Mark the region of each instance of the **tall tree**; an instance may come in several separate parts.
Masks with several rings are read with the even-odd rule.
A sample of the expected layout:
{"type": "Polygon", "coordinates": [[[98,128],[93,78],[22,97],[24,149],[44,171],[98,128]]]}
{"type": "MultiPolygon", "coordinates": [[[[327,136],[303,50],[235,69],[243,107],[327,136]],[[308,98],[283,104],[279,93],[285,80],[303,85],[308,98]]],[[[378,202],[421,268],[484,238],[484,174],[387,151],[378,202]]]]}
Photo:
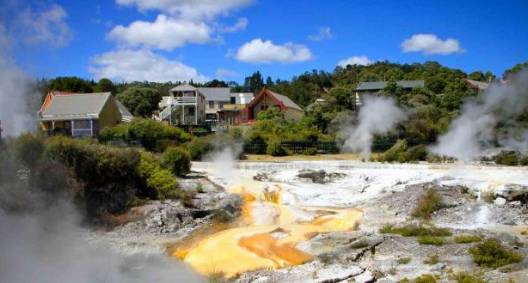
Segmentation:
{"type": "Polygon", "coordinates": [[[264,84],[264,82],[261,73],[257,71],[250,76],[245,78],[244,84],[244,88],[248,91],[255,93],[259,91],[263,88],[264,84]]]}
{"type": "Polygon", "coordinates": [[[116,88],[112,81],[106,78],[103,78],[98,81],[98,82],[93,88],[94,91],[97,92],[110,92],[113,94],[117,93],[116,92],[116,88]]]}
{"type": "Polygon", "coordinates": [[[157,90],[152,88],[138,87],[130,87],[123,92],[118,94],[117,98],[126,106],[133,115],[137,116],[146,117],[150,117],[155,110],[158,109],[158,104],[161,100],[161,93],[157,90]]]}

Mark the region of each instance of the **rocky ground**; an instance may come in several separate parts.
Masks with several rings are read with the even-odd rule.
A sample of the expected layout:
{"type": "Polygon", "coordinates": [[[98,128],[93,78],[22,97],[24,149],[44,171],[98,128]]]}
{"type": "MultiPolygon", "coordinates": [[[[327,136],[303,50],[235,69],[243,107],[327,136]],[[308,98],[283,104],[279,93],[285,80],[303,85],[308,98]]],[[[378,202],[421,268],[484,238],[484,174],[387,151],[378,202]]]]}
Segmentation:
{"type": "MultiPolygon", "coordinates": [[[[421,182],[415,180],[389,181],[387,186],[366,197],[358,197],[357,201],[343,202],[363,209],[364,217],[357,231],[320,234],[306,241],[297,244],[297,248],[313,255],[315,259],[305,264],[274,270],[261,270],[245,273],[230,280],[238,282],[397,282],[406,278],[412,280],[423,274],[431,274],[437,277],[437,282],[453,282],[453,275],[461,271],[476,274],[491,282],[528,282],[528,238],[524,235],[528,224],[528,187],[516,184],[506,184],[485,197],[473,187],[447,182],[445,178],[427,177],[421,182]],[[483,239],[490,238],[498,239],[503,245],[524,255],[523,262],[496,269],[481,269],[472,260],[468,250],[476,243],[455,243],[455,237],[461,235],[477,235],[483,239]],[[420,224],[449,228],[453,235],[445,238],[445,244],[440,246],[419,244],[416,237],[404,237],[396,234],[380,233],[380,229],[388,224],[399,225],[420,224]],[[426,190],[434,190],[442,197],[442,208],[434,212],[430,220],[418,220],[411,215],[416,204],[426,190]]],[[[140,253],[165,253],[167,244],[181,240],[198,228],[208,224],[219,215],[229,218],[238,216],[241,201],[238,196],[227,194],[224,189],[208,179],[206,174],[195,174],[179,181],[184,189],[196,192],[192,200],[192,207],[185,207],[178,201],[154,201],[133,209],[128,216],[129,222],[110,231],[97,232],[93,238],[111,242],[116,249],[129,254],[140,253]]],[[[308,169],[304,168],[296,171],[288,182],[284,181],[285,171],[271,169],[251,175],[254,180],[271,183],[276,182],[299,188],[308,192],[322,186],[326,189],[350,182],[346,178],[351,171],[341,170],[308,169]]],[[[368,186],[377,182],[380,178],[361,173],[358,180],[361,185],[354,193],[359,195],[373,189],[368,186]]]]}

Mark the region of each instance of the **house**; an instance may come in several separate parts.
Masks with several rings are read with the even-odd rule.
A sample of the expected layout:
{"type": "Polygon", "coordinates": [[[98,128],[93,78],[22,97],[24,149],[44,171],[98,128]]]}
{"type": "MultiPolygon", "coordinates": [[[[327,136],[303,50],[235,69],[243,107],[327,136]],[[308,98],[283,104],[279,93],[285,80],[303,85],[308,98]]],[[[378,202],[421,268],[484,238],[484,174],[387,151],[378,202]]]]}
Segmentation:
{"type": "Polygon", "coordinates": [[[225,104],[234,104],[232,100],[231,95],[230,88],[224,87],[200,87],[196,89],[202,94],[203,94],[206,100],[206,107],[205,109],[206,121],[213,122],[218,122],[218,112],[223,109],[225,104]]]}
{"type": "Polygon", "coordinates": [[[222,109],[218,111],[218,119],[219,125],[223,126],[238,125],[243,122],[242,117],[242,112],[246,106],[254,97],[253,93],[231,93],[230,99],[230,103],[223,105],[222,109]]]}
{"type": "MultiPolygon", "coordinates": [[[[377,94],[388,86],[389,81],[374,81],[372,82],[360,82],[354,91],[355,99],[354,97],[355,102],[355,106],[359,108],[362,105],[361,98],[362,95],[372,95],[377,94]]],[[[426,83],[422,80],[402,80],[400,81],[395,81],[395,83],[405,91],[408,92],[416,88],[424,88],[426,83]]]]}
{"type": "Polygon", "coordinates": [[[41,129],[49,134],[65,134],[74,137],[92,137],[97,135],[101,129],[131,120],[132,116],[129,111],[108,92],[100,93],[82,93],[50,92],[47,95],[38,113],[38,118],[41,129]]]}
{"type": "Polygon", "coordinates": [[[468,88],[473,90],[479,94],[480,94],[484,92],[489,88],[490,84],[489,82],[485,82],[468,79],[464,79],[468,88]]]}
{"type": "Polygon", "coordinates": [[[199,125],[205,123],[205,108],[206,100],[204,95],[196,88],[188,84],[183,84],[170,89],[170,96],[162,97],[162,100],[159,104],[160,109],[159,120],[166,121],[170,124],[179,125],[199,125]]]}
{"type": "Polygon", "coordinates": [[[279,94],[265,88],[263,88],[250,103],[246,106],[242,112],[242,121],[250,122],[256,119],[259,112],[264,111],[272,107],[277,107],[284,115],[286,119],[297,121],[304,115],[303,109],[286,96],[279,94]]]}

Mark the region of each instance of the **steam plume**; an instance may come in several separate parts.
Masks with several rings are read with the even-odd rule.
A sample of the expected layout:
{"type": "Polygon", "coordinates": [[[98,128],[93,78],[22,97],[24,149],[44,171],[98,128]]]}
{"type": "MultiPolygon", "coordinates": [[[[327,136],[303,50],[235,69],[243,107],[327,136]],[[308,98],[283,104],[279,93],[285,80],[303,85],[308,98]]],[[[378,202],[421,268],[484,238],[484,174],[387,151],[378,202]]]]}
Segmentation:
{"type": "Polygon", "coordinates": [[[528,146],[528,133],[518,121],[519,115],[527,115],[528,103],[528,70],[525,70],[503,84],[495,83],[477,100],[470,100],[465,103],[462,110],[462,114],[453,121],[448,132],[439,138],[438,143],[432,148],[432,152],[441,155],[451,156],[464,161],[473,160],[482,155],[483,151],[497,146],[526,153],[528,146]]]}
{"type": "Polygon", "coordinates": [[[343,147],[344,151],[360,152],[365,157],[370,154],[374,135],[387,133],[406,117],[405,113],[398,107],[393,99],[388,97],[374,96],[366,96],[364,99],[364,106],[360,109],[359,116],[359,122],[357,126],[345,129],[343,133],[346,137],[343,147]]]}

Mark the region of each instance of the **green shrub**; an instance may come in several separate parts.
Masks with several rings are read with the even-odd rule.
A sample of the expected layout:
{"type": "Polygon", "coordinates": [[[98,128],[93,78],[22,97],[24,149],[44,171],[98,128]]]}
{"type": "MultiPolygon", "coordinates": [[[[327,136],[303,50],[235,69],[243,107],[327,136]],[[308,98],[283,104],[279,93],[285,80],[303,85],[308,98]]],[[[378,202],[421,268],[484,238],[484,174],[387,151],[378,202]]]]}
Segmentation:
{"type": "Polygon", "coordinates": [[[474,247],[470,248],[469,251],[475,263],[480,266],[491,268],[497,268],[502,266],[511,264],[521,262],[523,258],[522,255],[514,251],[509,250],[503,247],[499,241],[495,239],[487,239],[474,247]]]}
{"type": "Polygon", "coordinates": [[[458,283],[485,283],[489,281],[484,280],[481,276],[468,273],[464,272],[459,272],[461,273],[454,274],[452,279],[458,283]]]}
{"type": "Polygon", "coordinates": [[[436,283],[437,281],[435,277],[433,275],[429,274],[425,274],[418,277],[413,281],[416,283],[436,283]]]}
{"type": "Polygon", "coordinates": [[[266,152],[268,155],[275,156],[285,156],[287,155],[287,151],[283,148],[280,141],[276,139],[272,139],[274,140],[270,140],[267,145],[266,152]]]}
{"type": "Polygon", "coordinates": [[[214,136],[206,136],[204,137],[196,137],[186,144],[186,146],[189,152],[190,156],[191,159],[197,161],[202,160],[203,156],[204,156],[208,153],[214,150],[213,137],[214,136]]]}
{"type": "Polygon", "coordinates": [[[439,256],[435,254],[431,254],[433,255],[429,255],[428,258],[427,258],[423,261],[425,264],[432,265],[437,264],[439,261],[439,256]]]}
{"type": "Polygon", "coordinates": [[[440,246],[445,244],[445,242],[444,238],[440,237],[428,236],[421,236],[417,238],[417,242],[420,244],[425,245],[431,245],[440,246]]]}
{"type": "Polygon", "coordinates": [[[308,147],[310,148],[306,148],[303,152],[304,155],[316,155],[318,151],[317,152],[317,148],[313,147],[308,147]]]}
{"type": "Polygon", "coordinates": [[[26,166],[30,168],[35,167],[42,157],[44,150],[44,143],[41,137],[28,133],[21,135],[13,141],[15,152],[16,157],[26,166]]]}
{"type": "Polygon", "coordinates": [[[429,189],[421,196],[416,207],[415,207],[413,211],[411,216],[424,219],[431,219],[432,213],[442,208],[443,206],[442,202],[442,198],[434,189],[429,189]]]}
{"type": "Polygon", "coordinates": [[[176,147],[171,147],[166,150],[162,155],[160,160],[162,167],[170,170],[176,175],[181,176],[186,174],[190,172],[190,155],[185,149],[176,147]]]}
{"type": "Polygon", "coordinates": [[[408,161],[425,161],[427,158],[428,153],[427,152],[427,147],[424,145],[417,145],[408,149],[406,153],[406,157],[408,161]]]}
{"type": "Polygon", "coordinates": [[[495,157],[495,162],[498,164],[510,166],[515,166],[519,164],[520,155],[518,152],[510,151],[502,151],[496,156],[495,157]]]}
{"type": "Polygon", "coordinates": [[[176,179],[170,171],[166,169],[160,168],[156,168],[152,173],[147,180],[147,185],[152,188],[155,188],[157,192],[160,199],[177,198],[179,190],[177,190],[177,183],[176,179]]]}
{"type": "Polygon", "coordinates": [[[402,265],[404,265],[410,263],[412,259],[409,257],[403,257],[405,258],[400,258],[397,260],[397,264],[402,265]]]}
{"type": "Polygon", "coordinates": [[[398,140],[396,144],[395,144],[381,155],[380,156],[380,161],[393,162],[395,161],[404,162],[407,160],[406,152],[407,148],[407,144],[406,140],[398,140]]]}
{"type": "Polygon", "coordinates": [[[463,244],[479,242],[481,241],[481,237],[476,235],[459,235],[454,238],[454,242],[458,244],[463,244]]]}
{"type": "Polygon", "coordinates": [[[104,128],[99,132],[98,139],[101,142],[109,142],[117,140],[128,141],[129,139],[129,126],[130,125],[122,123],[124,124],[119,124],[113,127],[106,127],[104,128]]]}
{"type": "Polygon", "coordinates": [[[439,237],[445,237],[453,235],[450,230],[446,228],[440,228],[432,226],[428,227],[423,225],[419,225],[409,224],[410,225],[402,226],[398,227],[390,225],[386,225],[380,229],[380,233],[389,234],[398,234],[407,237],[430,236],[439,237]]]}

